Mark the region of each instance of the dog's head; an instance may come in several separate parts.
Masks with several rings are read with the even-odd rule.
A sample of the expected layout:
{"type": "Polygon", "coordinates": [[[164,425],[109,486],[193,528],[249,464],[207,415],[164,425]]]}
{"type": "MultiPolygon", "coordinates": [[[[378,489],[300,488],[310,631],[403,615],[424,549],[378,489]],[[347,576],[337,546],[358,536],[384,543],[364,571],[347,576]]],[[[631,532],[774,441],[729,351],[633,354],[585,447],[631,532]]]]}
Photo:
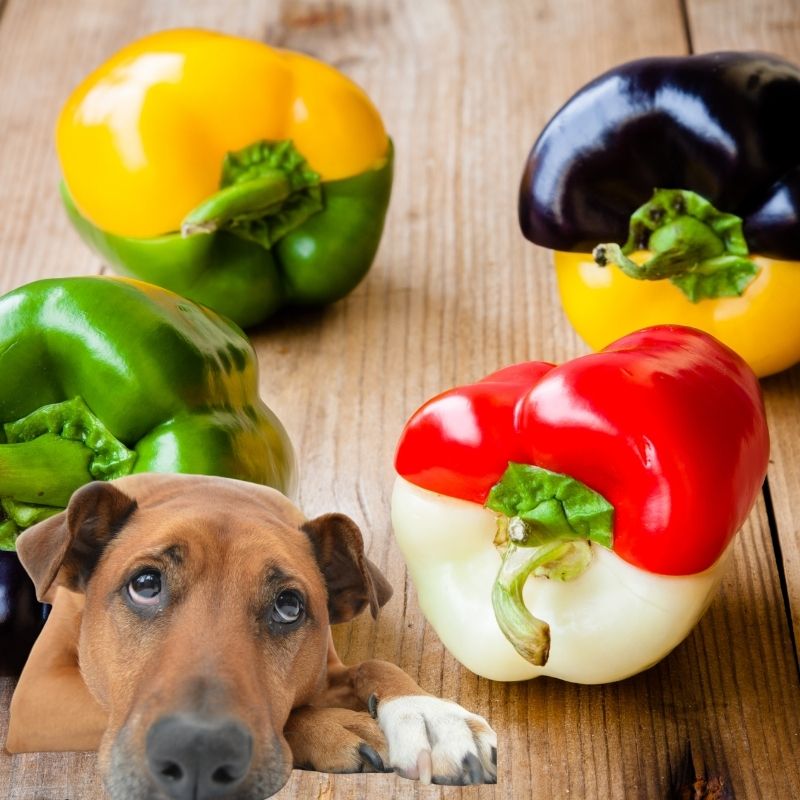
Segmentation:
{"type": "Polygon", "coordinates": [[[100,766],[113,799],[225,797],[254,800],[273,794],[287,781],[293,759],[282,732],[292,707],[308,702],[324,683],[329,623],[346,622],[368,606],[374,615],[391,594],[387,581],[365,556],[360,531],[349,518],[335,513],[308,521],[283,495],[265,487],[221,478],[177,475],[136,475],[110,483],[91,483],[77,491],[63,512],[29,529],[18,540],[18,555],[35,583],[39,599],[48,599],[57,584],[86,595],[79,645],[80,666],[87,686],[109,713],[109,725],[100,749],[100,766]]]}

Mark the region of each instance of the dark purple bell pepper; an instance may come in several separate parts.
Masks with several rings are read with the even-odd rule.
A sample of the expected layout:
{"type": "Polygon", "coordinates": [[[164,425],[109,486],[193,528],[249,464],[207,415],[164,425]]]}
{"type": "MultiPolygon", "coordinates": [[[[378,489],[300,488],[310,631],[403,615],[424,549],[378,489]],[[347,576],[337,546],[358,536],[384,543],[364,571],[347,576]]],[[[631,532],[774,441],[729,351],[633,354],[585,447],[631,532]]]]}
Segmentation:
{"type": "Polygon", "coordinates": [[[25,662],[29,652],[44,623],[48,606],[44,606],[37,602],[33,584],[21,564],[15,552],[0,550],[0,675],[18,674],[25,662]]]}
{"type": "Polygon", "coordinates": [[[533,146],[521,181],[518,218],[524,235],[537,244],[556,250],[589,252],[601,242],[625,242],[632,213],[650,199],[655,188],[692,190],[720,210],[742,218],[749,251],[785,260],[800,260],[800,67],[771,54],[726,52],[704,55],[650,58],[628,62],[612,69],[583,87],[554,115],[533,146]]]}

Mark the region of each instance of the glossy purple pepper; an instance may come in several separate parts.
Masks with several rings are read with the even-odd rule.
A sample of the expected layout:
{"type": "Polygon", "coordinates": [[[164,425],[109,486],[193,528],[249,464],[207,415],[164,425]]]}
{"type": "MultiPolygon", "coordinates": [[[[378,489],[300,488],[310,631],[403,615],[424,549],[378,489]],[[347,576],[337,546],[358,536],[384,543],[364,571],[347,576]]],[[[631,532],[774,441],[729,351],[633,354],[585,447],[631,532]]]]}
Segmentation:
{"type": "Polygon", "coordinates": [[[583,87],[554,115],[533,146],[522,179],[519,197],[519,220],[524,235],[536,244],[556,250],[589,252],[598,242],[626,241],[631,213],[649,200],[655,189],[688,189],[702,196],[718,209],[743,218],[745,238],[752,252],[788,260],[800,259],[800,68],[772,54],[724,52],[701,55],[639,59],[617,66],[583,87]]]}

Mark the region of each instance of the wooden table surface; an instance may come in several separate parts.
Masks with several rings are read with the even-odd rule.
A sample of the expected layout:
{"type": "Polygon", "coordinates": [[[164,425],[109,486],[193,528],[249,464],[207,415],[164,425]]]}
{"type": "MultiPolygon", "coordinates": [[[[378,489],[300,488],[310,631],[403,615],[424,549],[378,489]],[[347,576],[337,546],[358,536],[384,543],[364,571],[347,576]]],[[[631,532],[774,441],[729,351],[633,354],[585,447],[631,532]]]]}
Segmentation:
{"type": "MultiPolygon", "coordinates": [[[[59,203],[52,131],[60,105],[82,76],[131,39],[165,27],[201,25],[308,52],[340,67],[366,89],[381,110],[396,147],[396,178],[387,227],[376,263],[368,277],[349,298],[319,313],[289,314],[253,333],[262,371],[261,394],[284,422],[298,450],[301,467],[300,504],[310,516],[335,509],[351,515],[366,530],[372,556],[397,590],[376,623],[365,617],[335,632],[340,652],[348,663],[373,656],[397,662],[430,691],[451,698],[488,717],[500,735],[499,778],[497,787],[425,787],[387,775],[335,776],[296,772],[279,798],[677,798],[672,786],[682,773],[723,776],[730,796],[742,800],[800,798],[800,686],[797,644],[800,627],[800,368],[763,382],[774,446],[767,485],[736,544],[734,562],[712,607],[689,639],[659,665],[642,675],[614,685],[581,687],[546,679],[517,684],[492,683],[468,673],[446,652],[424,620],[388,523],[394,443],[407,416],[431,394],[523,359],[565,360],[586,351],[561,312],[549,255],[522,240],[516,221],[516,192],[524,157],[544,122],[573,91],[606,68],[637,56],[762,48],[800,61],[800,5],[797,0],[310,0],[280,2],[197,0],[6,0],[0,24],[0,291],[38,278],[97,273],[104,268],[72,231],[59,203]]],[[[82,800],[104,797],[92,754],[0,756],[0,795],[16,800],[82,800]]],[[[0,682],[0,736],[2,742],[13,683],[0,682]]]]}

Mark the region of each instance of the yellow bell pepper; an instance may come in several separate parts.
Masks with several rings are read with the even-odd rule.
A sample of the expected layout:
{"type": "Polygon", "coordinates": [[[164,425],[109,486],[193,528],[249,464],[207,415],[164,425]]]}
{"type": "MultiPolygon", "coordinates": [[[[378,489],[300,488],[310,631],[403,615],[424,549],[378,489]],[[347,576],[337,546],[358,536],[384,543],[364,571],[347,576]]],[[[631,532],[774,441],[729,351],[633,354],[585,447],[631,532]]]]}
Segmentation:
{"type": "Polygon", "coordinates": [[[123,236],[148,237],[178,230],[185,215],[217,189],[224,156],[260,140],[289,139],[323,181],[347,178],[370,169],[386,158],[390,146],[381,118],[366,94],[339,71],[306,55],[271,48],[258,42],[201,30],[170,30],[150,35],[124,48],[84,80],[68,99],[57,124],[57,148],[67,186],[80,212],[102,230],[123,236]]]}
{"type": "Polygon", "coordinates": [[[242,326],[255,325],[283,306],[314,306],[334,302],[350,292],[365,275],[378,249],[391,190],[393,150],[379,114],[364,92],[340,72],[304,54],[274,49],[258,42],[200,30],[173,30],[151,35],[124,48],[83,81],[65,103],[57,125],[57,147],[64,178],[62,193],[67,212],[82,238],[123,274],[161,285],[227,315],[242,326]]]}
{"type": "MultiPolygon", "coordinates": [[[[670,323],[694,327],[708,332],[740,354],[759,376],[774,374],[800,361],[800,318],[796,300],[800,295],[800,265],[796,262],[756,256],[752,259],[760,271],[739,297],[706,298],[696,303],[691,302],[679,288],[667,280],[651,281],[631,279],[615,266],[599,267],[591,254],[555,251],[554,258],[560,295],[565,312],[576,331],[593,350],[600,350],[618,338],[641,328],[670,323]]],[[[639,250],[629,257],[638,264],[644,263],[652,254],[639,250]]]]}

